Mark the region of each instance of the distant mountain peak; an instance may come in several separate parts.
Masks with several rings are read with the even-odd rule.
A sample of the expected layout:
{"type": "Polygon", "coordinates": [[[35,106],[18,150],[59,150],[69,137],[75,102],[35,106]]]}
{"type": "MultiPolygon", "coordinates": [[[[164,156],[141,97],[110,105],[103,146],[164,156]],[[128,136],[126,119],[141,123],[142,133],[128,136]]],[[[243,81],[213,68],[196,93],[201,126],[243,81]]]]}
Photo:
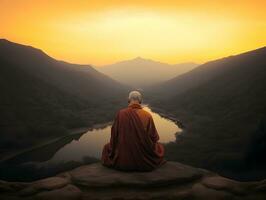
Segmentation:
{"type": "Polygon", "coordinates": [[[148,62],[146,61],[151,62],[157,62],[150,59],[144,58],[140,56],[138,56],[136,57],[135,58],[122,61],[120,62],[148,62]]]}
{"type": "MultiPolygon", "coordinates": [[[[135,58],[131,60],[134,61],[153,61],[150,59],[144,58],[140,56],[137,56],[139,57],[135,57],[135,58]]],[[[129,61],[130,61],[130,60],[129,59],[129,61]]],[[[155,61],[154,60],[154,62],[155,62],[155,61]]]]}
{"type": "Polygon", "coordinates": [[[136,57],[132,60],[142,60],[145,59],[139,56],[136,57]]]}
{"type": "Polygon", "coordinates": [[[174,77],[190,70],[197,66],[194,64],[179,64],[173,65],[148,59],[139,56],[132,59],[128,60],[121,61],[113,64],[102,66],[97,68],[97,70],[111,77],[120,82],[137,88],[141,88],[152,85],[156,83],[168,80],[174,77]]]}

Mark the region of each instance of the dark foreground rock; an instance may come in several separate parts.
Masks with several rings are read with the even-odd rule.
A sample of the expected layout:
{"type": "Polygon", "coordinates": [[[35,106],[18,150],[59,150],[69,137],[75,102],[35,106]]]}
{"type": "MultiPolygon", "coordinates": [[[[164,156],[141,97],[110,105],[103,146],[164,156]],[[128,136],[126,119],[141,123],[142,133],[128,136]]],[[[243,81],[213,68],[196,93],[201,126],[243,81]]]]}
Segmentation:
{"type": "Polygon", "coordinates": [[[90,200],[97,199],[115,199],[119,200],[128,199],[133,200],[137,199],[141,200],[152,199],[178,199],[195,200],[199,199],[206,200],[220,200],[228,199],[232,200],[243,199],[251,200],[255,199],[262,200],[266,199],[266,180],[258,182],[240,182],[225,178],[206,170],[195,168],[175,162],[166,162],[168,163],[154,171],[142,173],[136,172],[130,173],[113,170],[103,167],[100,163],[83,166],[56,176],[28,183],[0,181],[0,199],[7,200],[25,199],[54,200],[67,200],[86,199],[90,200]]]}

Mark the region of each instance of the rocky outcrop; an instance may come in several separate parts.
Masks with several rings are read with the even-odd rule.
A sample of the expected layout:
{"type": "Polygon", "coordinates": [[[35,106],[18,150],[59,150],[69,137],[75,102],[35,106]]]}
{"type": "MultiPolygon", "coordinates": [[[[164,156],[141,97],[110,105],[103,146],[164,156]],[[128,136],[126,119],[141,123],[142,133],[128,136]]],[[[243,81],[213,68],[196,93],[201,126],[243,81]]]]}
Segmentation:
{"type": "Polygon", "coordinates": [[[251,200],[256,199],[261,200],[266,199],[266,180],[257,182],[240,182],[225,178],[206,170],[195,168],[175,162],[167,162],[165,165],[151,172],[124,172],[118,171],[104,167],[99,163],[83,166],[56,176],[28,183],[10,182],[0,181],[0,199],[11,200],[22,199],[61,200],[65,199],[70,200],[95,199],[131,199],[129,200],[137,199],[141,200],[150,199],[186,199],[218,200],[231,199],[235,200],[240,199],[247,199],[251,200]]]}

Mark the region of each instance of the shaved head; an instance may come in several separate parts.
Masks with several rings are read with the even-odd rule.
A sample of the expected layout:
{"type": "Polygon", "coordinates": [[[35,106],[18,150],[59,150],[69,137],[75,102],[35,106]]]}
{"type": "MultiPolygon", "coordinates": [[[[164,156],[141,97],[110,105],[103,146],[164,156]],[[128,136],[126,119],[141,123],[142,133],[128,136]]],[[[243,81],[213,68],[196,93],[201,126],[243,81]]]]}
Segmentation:
{"type": "Polygon", "coordinates": [[[140,104],[142,101],[142,96],[140,92],[138,91],[131,91],[129,94],[128,101],[130,102],[134,101],[138,101],[140,104]]]}

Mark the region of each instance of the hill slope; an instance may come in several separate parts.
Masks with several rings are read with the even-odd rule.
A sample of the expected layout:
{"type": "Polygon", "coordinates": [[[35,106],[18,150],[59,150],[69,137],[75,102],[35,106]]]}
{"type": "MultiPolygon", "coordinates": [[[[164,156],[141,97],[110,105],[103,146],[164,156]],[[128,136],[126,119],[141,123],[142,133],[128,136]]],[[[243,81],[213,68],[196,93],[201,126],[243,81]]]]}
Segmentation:
{"type": "Polygon", "coordinates": [[[17,148],[31,145],[35,141],[41,141],[41,138],[56,137],[56,136],[66,134],[66,130],[78,127],[86,126],[90,126],[95,123],[110,121],[115,111],[121,104],[126,95],[126,88],[115,81],[98,72],[93,68],[89,66],[71,64],[56,60],[48,56],[40,50],[31,47],[13,43],[2,39],[0,42],[0,105],[1,109],[0,118],[0,131],[1,133],[0,152],[7,148],[17,148]]]}
{"type": "Polygon", "coordinates": [[[197,66],[197,64],[193,63],[186,63],[171,65],[165,63],[157,62],[152,60],[146,59],[140,58],[142,57],[137,57],[137,58],[109,65],[98,67],[96,69],[105,74],[124,84],[129,85],[136,88],[142,88],[160,82],[168,80],[178,75],[188,71],[197,66]]]}
{"type": "Polygon", "coordinates": [[[167,154],[169,159],[176,160],[217,171],[223,175],[240,179],[259,179],[266,176],[265,167],[266,162],[265,158],[266,148],[266,134],[265,130],[266,124],[265,120],[266,114],[266,48],[262,48],[235,56],[229,57],[206,63],[187,73],[171,80],[153,89],[152,94],[154,100],[152,102],[153,106],[163,108],[165,111],[173,114],[182,121],[186,128],[185,133],[174,143],[167,145],[167,154]]]}

